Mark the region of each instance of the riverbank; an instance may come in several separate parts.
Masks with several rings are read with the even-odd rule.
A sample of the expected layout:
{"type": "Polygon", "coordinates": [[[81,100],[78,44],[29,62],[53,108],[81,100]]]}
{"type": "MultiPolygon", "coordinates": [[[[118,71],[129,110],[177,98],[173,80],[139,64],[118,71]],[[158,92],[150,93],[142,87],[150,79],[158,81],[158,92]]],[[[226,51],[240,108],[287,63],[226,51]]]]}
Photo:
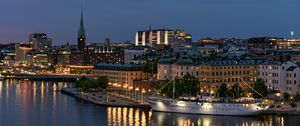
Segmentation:
{"type": "Polygon", "coordinates": [[[70,82],[74,82],[80,78],[84,77],[91,78],[92,78],[92,75],[87,75],[89,74],[84,75],[68,74],[33,74],[17,73],[2,73],[1,76],[1,78],[8,79],[12,79],[29,80],[35,80],[52,81],[57,81],[70,82]]]}
{"type": "Polygon", "coordinates": [[[279,108],[274,108],[276,107],[270,108],[263,113],[266,114],[272,114],[287,115],[300,115],[300,102],[298,102],[297,105],[297,107],[293,108],[287,103],[284,103],[283,107],[279,108]]]}
{"type": "Polygon", "coordinates": [[[118,107],[125,107],[142,108],[146,108],[150,109],[151,108],[149,104],[145,102],[140,102],[126,98],[119,96],[113,93],[104,92],[96,93],[84,93],[75,88],[63,88],[61,91],[61,92],[69,95],[83,100],[88,102],[93,103],[97,105],[105,106],[118,107]]]}
{"type": "MultiPolygon", "coordinates": [[[[79,89],[73,88],[65,88],[61,90],[61,92],[69,95],[97,105],[105,106],[118,107],[125,107],[142,108],[146,108],[151,109],[151,106],[147,103],[134,100],[127,98],[124,97],[124,96],[116,94],[112,92],[89,93],[83,93],[78,90],[79,89]]],[[[262,113],[264,114],[268,114],[285,115],[300,115],[300,107],[292,108],[287,104],[282,108],[270,108],[266,111],[262,113]]],[[[298,103],[298,106],[300,106],[300,103],[298,103]]]]}

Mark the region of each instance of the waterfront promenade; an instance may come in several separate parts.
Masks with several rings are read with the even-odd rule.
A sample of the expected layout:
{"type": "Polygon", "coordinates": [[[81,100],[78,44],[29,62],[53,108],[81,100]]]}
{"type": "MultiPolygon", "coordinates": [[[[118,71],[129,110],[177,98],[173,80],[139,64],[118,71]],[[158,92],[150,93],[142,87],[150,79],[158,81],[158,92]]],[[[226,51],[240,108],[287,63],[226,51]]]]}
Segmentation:
{"type": "Polygon", "coordinates": [[[68,94],[75,97],[98,105],[106,106],[119,107],[127,107],[146,108],[150,108],[150,106],[147,102],[132,100],[134,99],[127,98],[122,95],[114,93],[115,92],[109,92],[105,91],[96,93],[90,93],[80,92],[78,89],[74,88],[63,88],[61,91],[64,93],[68,94]]]}
{"type": "Polygon", "coordinates": [[[8,74],[2,73],[1,76],[2,78],[9,79],[21,79],[38,80],[51,80],[68,81],[74,81],[78,79],[83,77],[92,78],[92,75],[88,74],[76,75],[78,74],[32,74],[16,73],[6,73],[8,74]]]}
{"type": "MultiPolygon", "coordinates": [[[[144,108],[148,108],[150,109],[151,107],[145,99],[144,101],[140,100],[138,101],[132,98],[130,98],[124,95],[125,94],[121,94],[114,92],[105,92],[107,91],[96,93],[84,93],[75,88],[65,88],[61,90],[62,92],[89,102],[99,105],[103,106],[122,107],[127,107],[144,108]]],[[[265,110],[264,114],[271,114],[290,115],[300,115],[300,102],[298,102],[297,107],[293,108],[287,103],[284,103],[283,107],[281,108],[269,108],[266,112],[265,110]]]]}

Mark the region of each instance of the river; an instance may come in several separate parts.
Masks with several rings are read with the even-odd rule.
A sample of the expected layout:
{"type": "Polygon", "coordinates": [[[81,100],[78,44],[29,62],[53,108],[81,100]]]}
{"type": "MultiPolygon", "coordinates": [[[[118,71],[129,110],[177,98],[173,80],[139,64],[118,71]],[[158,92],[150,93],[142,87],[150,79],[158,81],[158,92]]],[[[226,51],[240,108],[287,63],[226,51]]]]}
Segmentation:
{"type": "Polygon", "coordinates": [[[286,125],[294,126],[300,124],[300,116],[288,116],[268,115],[264,115],[253,117],[220,116],[204,115],[182,114],[155,112],[145,109],[118,107],[109,107],[99,106],[85,102],[59,92],[60,88],[73,86],[71,83],[50,81],[35,81],[13,80],[4,80],[0,82],[0,125],[3,126],[100,126],[107,125],[111,126],[120,125],[137,125],[170,126],[174,125],[183,126],[248,126],[288,126],[286,125]]]}

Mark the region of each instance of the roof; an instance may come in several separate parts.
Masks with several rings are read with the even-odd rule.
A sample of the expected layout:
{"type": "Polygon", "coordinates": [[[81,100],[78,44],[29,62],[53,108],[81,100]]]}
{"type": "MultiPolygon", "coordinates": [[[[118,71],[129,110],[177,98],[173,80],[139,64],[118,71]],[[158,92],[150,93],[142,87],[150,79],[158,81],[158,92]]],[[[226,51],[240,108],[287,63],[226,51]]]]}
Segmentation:
{"type": "Polygon", "coordinates": [[[215,60],[213,61],[209,61],[203,64],[205,64],[206,65],[213,66],[217,66],[232,65],[254,65],[260,63],[254,60],[215,60]]]}
{"type": "Polygon", "coordinates": [[[165,55],[164,57],[163,55],[163,57],[159,59],[158,64],[172,64],[173,62],[172,58],[170,58],[170,57],[165,55]]]}
{"type": "Polygon", "coordinates": [[[264,62],[260,64],[265,65],[282,65],[284,63],[280,61],[264,61],[264,62]]]}
{"type": "Polygon", "coordinates": [[[299,67],[296,66],[292,66],[288,68],[287,71],[295,71],[293,70],[299,67]]]}
{"type": "Polygon", "coordinates": [[[193,60],[189,59],[191,58],[186,55],[182,55],[184,56],[180,57],[179,61],[178,59],[176,63],[178,65],[193,65],[194,64],[193,60]]]}
{"type": "Polygon", "coordinates": [[[115,70],[130,71],[138,71],[142,70],[142,65],[136,64],[124,64],[118,63],[114,64],[110,63],[99,63],[101,64],[96,64],[94,68],[96,69],[109,70],[115,70]]]}

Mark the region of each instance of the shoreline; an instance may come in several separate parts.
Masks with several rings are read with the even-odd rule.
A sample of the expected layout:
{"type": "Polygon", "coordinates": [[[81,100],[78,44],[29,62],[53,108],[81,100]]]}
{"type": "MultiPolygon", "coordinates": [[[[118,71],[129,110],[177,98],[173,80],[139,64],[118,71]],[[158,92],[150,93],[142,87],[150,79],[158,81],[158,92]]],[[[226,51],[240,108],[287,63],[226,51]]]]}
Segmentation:
{"type": "Polygon", "coordinates": [[[109,93],[97,95],[102,98],[98,98],[95,96],[93,96],[89,94],[83,94],[79,92],[76,88],[64,88],[60,90],[63,93],[71,96],[94,104],[97,105],[109,107],[123,107],[140,108],[151,109],[150,105],[148,104],[142,104],[138,102],[134,102],[126,100],[120,97],[113,95],[112,95],[109,93]],[[109,97],[110,100],[109,101],[107,97],[109,97]],[[103,100],[98,100],[101,99],[103,100]],[[106,99],[108,100],[105,100],[106,99]]]}
{"type": "MultiPolygon", "coordinates": [[[[114,102],[100,101],[93,98],[94,97],[86,94],[82,95],[76,88],[65,88],[61,90],[61,92],[76,98],[78,98],[91,103],[102,106],[113,107],[125,107],[140,108],[144,108],[151,109],[151,106],[148,104],[141,104],[137,102],[131,102],[131,104],[123,104],[125,103],[121,101],[117,102],[114,102]]],[[[287,110],[286,109],[280,110],[275,110],[274,107],[263,112],[262,114],[266,114],[283,115],[299,115],[300,117],[300,109],[298,108],[291,109],[287,110]]],[[[106,94],[110,97],[114,97],[117,98],[122,99],[122,98],[115,95],[110,94],[112,93],[108,93],[106,94]]]]}

